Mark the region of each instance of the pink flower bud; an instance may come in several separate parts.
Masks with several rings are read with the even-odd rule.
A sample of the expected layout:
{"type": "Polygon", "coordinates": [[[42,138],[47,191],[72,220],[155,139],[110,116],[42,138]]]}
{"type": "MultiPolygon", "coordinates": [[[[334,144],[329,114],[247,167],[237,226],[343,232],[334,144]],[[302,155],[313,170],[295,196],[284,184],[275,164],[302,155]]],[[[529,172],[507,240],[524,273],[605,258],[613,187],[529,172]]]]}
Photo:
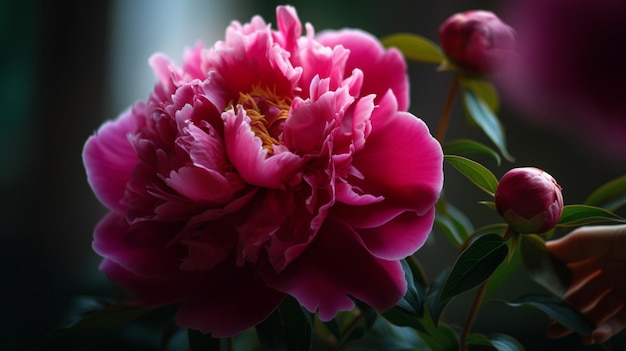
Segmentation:
{"type": "Polygon", "coordinates": [[[516,45],[515,32],[512,28],[503,22],[494,14],[488,11],[477,10],[456,14],[448,18],[439,28],[440,42],[443,50],[448,59],[465,73],[472,75],[490,75],[499,72],[505,63],[515,56],[514,50],[516,45]]]}
{"type": "Polygon", "coordinates": [[[521,233],[543,233],[555,227],[559,220],[563,209],[563,201],[561,188],[552,176],[540,169],[531,167],[510,169],[501,179],[495,193],[495,203],[497,211],[506,221],[514,232],[521,233]]]}

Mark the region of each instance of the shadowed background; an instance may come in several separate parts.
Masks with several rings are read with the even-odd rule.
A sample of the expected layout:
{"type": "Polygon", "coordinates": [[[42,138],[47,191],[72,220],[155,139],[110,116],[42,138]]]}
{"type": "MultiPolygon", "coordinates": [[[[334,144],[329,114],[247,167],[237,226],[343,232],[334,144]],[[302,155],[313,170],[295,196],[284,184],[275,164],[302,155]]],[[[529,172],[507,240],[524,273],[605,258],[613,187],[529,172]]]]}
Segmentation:
{"type": "MultiPolygon", "coordinates": [[[[160,50],[179,63],[183,50],[201,40],[207,47],[223,37],[226,26],[234,19],[246,22],[257,13],[274,25],[276,1],[145,1],[79,1],[5,0],[0,3],[0,190],[2,198],[0,210],[0,243],[2,307],[0,350],[29,350],[49,330],[64,321],[76,298],[83,295],[105,297],[120,293],[97,269],[99,259],[91,249],[92,229],[105,212],[88,187],[81,158],[82,145],[104,120],[110,119],[139,99],[145,99],[156,80],[147,64],[150,55],[160,50]]],[[[361,0],[356,7],[351,0],[294,1],[290,2],[295,6],[302,21],[312,23],[317,31],[347,27],[361,28],[379,37],[396,32],[413,32],[437,41],[438,25],[452,13],[477,8],[491,9],[497,13],[507,1],[443,1],[361,0]]],[[[607,159],[558,133],[541,129],[506,108],[499,115],[506,128],[510,152],[516,157],[515,166],[530,165],[545,169],[555,177],[563,188],[565,203],[580,203],[594,189],[609,180],[626,173],[626,164],[607,159]]],[[[543,332],[548,319],[536,311],[514,310],[498,304],[486,306],[475,328],[485,332],[506,332],[523,341],[528,350],[596,350],[600,347],[582,347],[574,336],[556,343],[545,338],[543,332]]],[[[452,75],[437,72],[434,65],[410,63],[411,91],[411,111],[435,128],[452,75]]],[[[61,340],[49,350],[157,350],[159,345],[139,332],[129,337],[124,331],[81,333],[61,340]]],[[[486,198],[453,170],[446,169],[446,196],[480,225],[495,219],[491,211],[475,203],[486,198]]],[[[457,254],[441,235],[435,235],[418,254],[428,273],[435,275],[452,262],[457,254]]],[[[448,138],[473,138],[489,144],[483,134],[468,124],[457,101],[448,138]]],[[[501,292],[503,297],[514,298],[522,291],[539,290],[522,274],[514,276],[501,292]]],[[[461,295],[449,317],[463,323],[469,301],[461,295]]],[[[514,165],[506,163],[498,167],[487,163],[498,177],[514,165]]],[[[624,345],[624,337],[619,337],[613,346],[624,345]]]]}

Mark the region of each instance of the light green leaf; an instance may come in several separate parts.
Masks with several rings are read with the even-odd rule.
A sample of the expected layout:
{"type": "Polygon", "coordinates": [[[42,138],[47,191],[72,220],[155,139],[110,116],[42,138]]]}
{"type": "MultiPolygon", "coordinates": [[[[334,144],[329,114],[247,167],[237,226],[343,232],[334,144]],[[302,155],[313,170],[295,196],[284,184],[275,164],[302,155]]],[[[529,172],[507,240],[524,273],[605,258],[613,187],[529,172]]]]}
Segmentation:
{"type": "Polygon", "coordinates": [[[466,177],[481,189],[490,195],[493,196],[498,185],[498,181],[494,174],[485,167],[474,161],[461,156],[451,155],[444,155],[444,160],[451,164],[453,166],[466,177]]]}
{"type": "Polygon", "coordinates": [[[498,118],[485,102],[482,100],[471,90],[466,89],[463,96],[463,99],[465,107],[470,116],[485,133],[496,146],[504,158],[513,163],[514,159],[507,150],[505,135],[503,128],[498,118]]]}
{"type": "Polygon", "coordinates": [[[287,296],[275,311],[267,318],[262,322],[256,326],[257,335],[264,349],[276,351],[305,350],[310,350],[312,342],[312,319],[308,313],[303,310],[300,305],[294,298],[287,296]]]}
{"type": "Polygon", "coordinates": [[[590,335],[595,326],[579,311],[556,297],[546,295],[534,294],[530,294],[519,298],[513,301],[505,302],[508,305],[512,307],[529,307],[541,310],[542,311],[550,316],[557,322],[567,328],[583,335],[590,335]]]}
{"type": "Polygon", "coordinates": [[[439,47],[430,40],[418,35],[407,33],[396,33],[381,39],[383,46],[387,48],[391,47],[395,47],[400,50],[407,59],[416,61],[440,64],[445,61],[445,57],[439,47]]]}
{"type": "Polygon", "coordinates": [[[496,161],[497,165],[500,165],[501,161],[500,155],[492,149],[478,142],[472,140],[466,139],[458,139],[444,144],[443,147],[444,154],[449,155],[458,155],[462,156],[467,157],[478,154],[486,155],[492,157],[496,161]]]}
{"type": "Polygon", "coordinates": [[[562,227],[586,225],[594,223],[609,222],[615,222],[626,223],[626,219],[607,210],[597,207],[585,205],[566,205],[563,209],[560,219],[557,225],[562,227]]]}
{"type": "Polygon", "coordinates": [[[429,308],[434,319],[437,320],[440,314],[451,299],[456,296],[462,293],[470,290],[478,286],[488,279],[490,275],[494,272],[507,256],[508,248],[502,237],[496,234],[487,234],[478,238],[465,250],[460,255],[440,288],[441,283],[440,278],[430,287],[434,290],[429,293],[429,308]]]}
{"type": "Polygon", "coordinates": [[[587,205],[604,208],[610,211],[614,211],[626,204],[626,175],[615,179],[605,184],[597,189],[585,200],[584,204],[587,205]]]}
{"type": "Polygon", "coordinates": [[[569,287],[572,279],[570,271],[565,263],[555,258],[546,247],[543,239],[537,235],[532,234],[521,235],[521,255],[524,266],[530,277],[536,282],[552,293],[558,296],[563,296],[569,287]]]}
{"type": "Polygon", "coordinates": [[[494,85],[487,81],[480,79],[473,79],[463,78],[461,81],[462,86],[466,89],[470,90],[489,107],[489,109],[495,113],[499,110],[500,105],[500,101],[498,92],[494,85]]]}

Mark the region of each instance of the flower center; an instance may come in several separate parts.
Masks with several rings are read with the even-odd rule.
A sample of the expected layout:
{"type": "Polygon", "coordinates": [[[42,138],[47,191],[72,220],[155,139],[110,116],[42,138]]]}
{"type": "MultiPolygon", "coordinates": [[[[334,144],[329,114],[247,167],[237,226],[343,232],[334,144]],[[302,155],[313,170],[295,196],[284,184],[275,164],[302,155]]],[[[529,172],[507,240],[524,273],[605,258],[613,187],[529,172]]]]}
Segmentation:
{"type": "Polygon", "coordinates": [[[241,92],[236,104],[241,105],[246,111],[247,115],[250,119],[251,128],[255,135],[261,139],[263,148],[271,155],[274,153],[273,146],[280,144],[280,136],[281,136],[284,122],[288,117],[292,99],[278,96],[274,90],[265,89],[253,85],[252,92],[245,94],[241,92]]]}

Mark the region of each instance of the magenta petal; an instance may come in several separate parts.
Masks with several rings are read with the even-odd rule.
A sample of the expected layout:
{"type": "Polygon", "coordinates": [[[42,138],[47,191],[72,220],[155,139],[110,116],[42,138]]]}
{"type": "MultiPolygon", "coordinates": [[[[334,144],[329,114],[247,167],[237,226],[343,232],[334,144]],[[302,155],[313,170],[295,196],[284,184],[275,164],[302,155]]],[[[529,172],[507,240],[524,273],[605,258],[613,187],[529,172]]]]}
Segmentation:
{"type": "Polygon", "coordinates": [[[338,312],[349,310],[354,306],[352,296],[365,302],[379,311],[384,311],[396,304],[405,293],[406,283],[401,265],[398,261],[388,261],[373,257],[363,245],[358,236],[353,230],[338,222],[331,220],[327,220],[312,243],[301,256],[276,277],[270,285],[293,296],[306,308],[312,312],[318,311],[320,319],[327,321],[335,317],[338,312]]]}
{"type": "Polygon", "coordinates": [[[379,227],[362,229],[357,230],[371,254],[379,258],[389,260],[399,260],[404,258],[413,254],[423,245],[432,229],[435,212],[433,207],[429,212],[423,215],[418,215],[414,212],[405,212],[379,227]]]}
{"type": "Polygon", "coordinates": [[[103,218],[95,229],[93,247],[96,252],[105,258],[138,275],[147,275],[155,277],[165,277],[176,273],[183,257],[187,254],[181,246],[165,247],[178,228],[176,224],[145,221],[130,226],[124,217],[111,212],[103,218]]]}
{"type": "Polygon", "coordinates": [[[218,268],[219,272],[214,272],[205,280],[210,282],[190,293],[184,300],[178,310],[176,318],[180,327],[195,329],[205,333],[211,333],[212,337],[231,337],[259,323],[272,313],[284,298],[284,294],[270,288],[248,270],[238,269],[224,265],[218,268]]]}
{"type": "Polygon", "coordinates": [[[228,155],[233,165],[247,183],[268,188],[284,188],[289,184],[293,182],[304,161],[298,156],[282,148],[275,147],[275,155],[268,157],[267,151],[263,149],[261,140],[255,136],[251,129],[248,118],[240,107],[236,115],[231,111],[225,112],[223,116],[225,123],[225,142],[228,155]]]}
{"type": "Polygon", "coordinates": [[[128,139],[128,135],[137,129],[137,119],[143,115],[144,105],[139,102],[131,109],[124,112],[115,120],[104,123],[95,134],[88,139],[83,150],[83,160],[87,173],[88,181],[99,200],[108,208],[117,212],[123,212],[127,209],[120,202],[124,194],[127,184],[131,178],[133,169],[138,162],[138,158],[134,148],[128,139]]]}
{"type": "Polygon", "coordinates": [[[443,184],[443,154],[440,144],[431,136],[427,126],[423,121],[408,113],[395,111],[392,94],[387,94],[381,102],[379,108],[374,110],[371,120],[372,130],[363,149],[354,155],[353,164],[364,176],[364,181],[358,184],[366,191],[383,195],[386,199],[409,209],[413,209],[424,213],[431,209],[438,198],[443,184]]]}
{"type": "Polygon", "coordinates": [[[320,33],[316,38],[321,44],[333,47],[339,44],[351,51],[345,69],[347,75],[358,67],[364,74],[361,95],[376,94],[377,102],[390,88],[398,99],[398,108],[403,111],[407,110],[409,105],[409,84],[406,69],[406,63],[400,52],[395,49],[386,50],[375,37],[365,32],[357,30],[343,30],[339,31],[331,31],[320,33]]]}
{"type": "Polygon", "coordinates": [[[185,293],[189,290],[189,286],[185,280],[180,277],[175,276],[171,277],[149,277],[138,275],[126,269],[120,265],[110,260],[105,259],[100,265],[100,270],[104,272],[109,280],[132,292],[133,296],[127,303],[139,306],[150,307],[167,305],[178,302],[185,293]]]}

